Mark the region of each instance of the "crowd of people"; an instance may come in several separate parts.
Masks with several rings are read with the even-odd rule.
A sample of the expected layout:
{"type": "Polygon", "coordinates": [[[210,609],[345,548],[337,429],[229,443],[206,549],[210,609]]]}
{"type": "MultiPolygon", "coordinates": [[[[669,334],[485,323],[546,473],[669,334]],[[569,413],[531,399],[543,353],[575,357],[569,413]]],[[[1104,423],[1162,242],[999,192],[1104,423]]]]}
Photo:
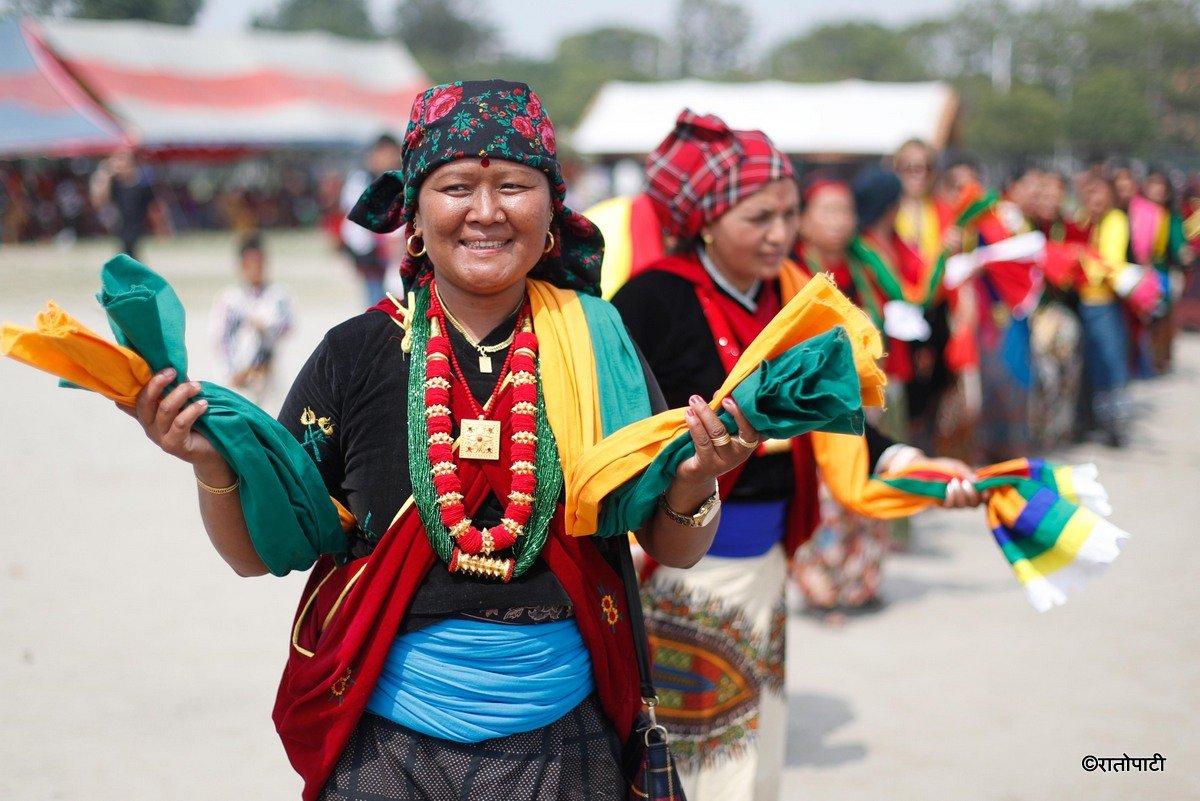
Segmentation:
{"type": "Polygon", "coordinates": [[[1128,441],[1133,413],[1128,382],[1169,372],[1179,312],[1195,256],[1200,197],[1179,202],[1170,171],[1154,169],[1140,179],[1123,163],[1096,164],[1074,176],[1029,165],[1013,171],[994,195],[982,189],[982,175],[968,160],[955,161],[939,176],[933,149],[917,141],[901,147],[890,163],[897,177],[860,175],[852,185],[861,232],[848,248],[850,262],[865,257],[877,275],[896,275],[904,292],[902,297],[880,285],[876,297],[885,303],[899,299],[920,306],[931,331],[927,338],[893,337],[893,354],[909,348],[913,358],[890,371],[904,386],[908,425],[914,439],[982,464],[1093,437],[1117,447],[1128,441]],[[885,208],[882,226],[869,224],[876,208],[885,208]],[[923,285],[926,275],[941,277],[939,282],[923,285]],[[912,277],[922,276],[914,291],[912,277]]]}
{"type": "MultiPolygon", "coordinates": [[[[888,413],[878,423],[892,435],[907,437],[921,447],[981,464],[1096,436],[1116,446],[1127,440],[1132,409],[1126,389],[1130,380],[1150,378],[1170,370],[1173,338],[1182,325],[1194,325],[1200,284],[1189,278],[1200,236],[1200,184],[1182,184],[1182,174],[1157,167],[1140,176],[1122,162],[1097,163],[1074,175],[1029,164],[1017,168],[991,192],[978,165],[969,159],[944,159],[925,143],[913,139],[887,158],[843,179],[815,170],[801,178],[800,226],[790,259],[807,273],[828,272],[889,336],[888,374],[893,378],[888,413]],[[1038,232],[1042,240],[1020,235],[1038,232]]],[[[647,196],[606,201],[592,210],[611,241],[605,276],[607,295],[663,253],[647,196]]]]}
{"type": "Polygon", "coordinates": [[[127,174],[127,181],[148,185],[153,196],[140,221],[150,235],[161,236],[192,231],[230,230],[241,236],[258,229],[337,226],[342,217],[338,204],[344,172],[336,160],[327,166],[309,167],[277,159],[243,161],[244,154],[217,162],[156,160],[149,164],[132,150],[120,150],[106,158],[73,158],[0,161],[0,244],[47,241],[71,244],[77,240],[121,234],[123,220],[116,198],[97,193],[98,186],[107,183],[111,173],[130,161],[137,178],[127,174]]]}
{"type": "MultiPolygon", "coordinates": [[[[1198,234],[1197,209],[1174,200],[1172,176],[1156,171],[1140,178],[1119,164],[1071,176],[1032,167],[1019,170],[994,194],[969,160],[943,164],[929,144],[914,140],[847,180],[818,173],[801,176],[765,132],[730,129],[720,118],[684,110],[645,164],[646,191],[615,214],[572,211],[548,112],[525,84],[494,80],[434,86],[416,99],[404,139],[380,138],[344,204],[363,235],[338,233],[362,274],[371,308],[329,331],[295,379],[278,419],[311,457],[321,491],[335,501],[346,536],[334,550],[289,542],[297,567],[315,567],[299,609],[274,719],[309,799],[476,797],[591,799],[629,797],[628,748],[647,735],[638,715],[649,692],[638,670],[638,610],[624,601],[629,531],[644,557],[639,578],[659,721],[669,729],[685,791],[692,801],[772,801],[780,794],[787,709],[784,687],[785,591],[792,575],[812,608],[828,614],[875,601],[892,528],[858,490],[870,477],[921,462],[951,475],[940,503],[950,509],[980,505],[973,467],[1094,435],[1117,447],[1130,436],[1129,381],[1168,371],[1198,234]],[[775,440],[759,432],[723,385],[742,357],[792,300],[814,284],[839,288],[838,320],[860,344],[883,332],[887,408],[868,410],[863,434],[816,432],[775,440]],[[639,506],[633,480],[590,502],[577,469],[618,429],[674,408],[684,454],[667,469],[660,489],[639,506]],[[398,272],[405,291],[381,296],[389,272],[398,272]]],[[[152,442],[194,468],[203,523],[217,551],[240,576],[272,572],[241,501],[252,490],[196,425],[208,410],[201,386],[167,369],[150,379],[131,410],[152,442]]],[[[287,296],[265,280],[262,244],[250,238],[240,249],[242,281],[221,296],[214,331],[235,387],[264,383],[274,343],[289,327],[287,296]]],[[[840,351],[856,404],[865,366],[840,351]]],[[[642,442],[645,474],[664,452],[642,442]]],[[[120,163],[98,182],[119,193],[120,163]]]]}

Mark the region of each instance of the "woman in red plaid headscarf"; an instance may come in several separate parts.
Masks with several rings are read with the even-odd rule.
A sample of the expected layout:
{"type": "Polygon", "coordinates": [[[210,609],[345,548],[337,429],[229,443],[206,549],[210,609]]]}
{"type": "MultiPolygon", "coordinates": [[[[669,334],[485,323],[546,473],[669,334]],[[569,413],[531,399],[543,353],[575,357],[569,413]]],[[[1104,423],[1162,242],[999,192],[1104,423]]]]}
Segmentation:
{"type": "MultiPolygon", "coordinates": [[[[776,799],[782,770],[785,716],[784,675],[785,589],[788,559],[812,533],[818,517],[816,456],[809,436],[790,441],[746,441],[732,436],[719,447],[755,453],[748,461],[719,479],[724,512],[709,554],[687,571],[658,566],[642,586],[660,696],[659,719],[667,726],[689,800],[776,799]]],[[[742,352],[808,278],[788,257],[797,234],[799,195],[791,163],[761,131],[730,130],[720,119],[684,110],[672,132],[647,159],[647,192],[666,237],[677,243],[676,251],[633,277],[612,299],[658,379],[669,406],[685,404],[693,397],[711,397],[742,352]]],[[[870,465],[919,455],[918,450],[895,444],[871,431],[861,444],[870,465]]],[[[955,483],[949,502],[956,505],[979,500],[970,484],[955,483]]]]}

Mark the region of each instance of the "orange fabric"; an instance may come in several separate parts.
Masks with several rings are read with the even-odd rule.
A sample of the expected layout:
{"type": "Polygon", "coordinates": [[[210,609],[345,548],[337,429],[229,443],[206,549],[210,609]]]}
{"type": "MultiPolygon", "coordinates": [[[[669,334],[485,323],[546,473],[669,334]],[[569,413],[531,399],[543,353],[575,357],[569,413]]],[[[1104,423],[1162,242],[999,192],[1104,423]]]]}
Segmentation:
{"type": "MultiPolygon", "coordinates": [[[[837,503],[858,513],[877,518],[904,517],[924,507],[903,511],[911,505],[912,496],[894,497],[895,491],[887,485],[868,480],[872,471],[866,439],[862,436],[813,432],[809,435],[813,455],[818,471],[837,503]]],[[[801,290],[804,278],[800,270],[788,262],[780,276],[782,295],[787,302],[801,290]]],[[[856,362],[867,355],[866,350],[855,347],[856,362]]],[[[882,397],[878,403],[868,403],[864,395],[864,405],[883,406],[882,397]]],[[[862,375],[861,362],[858,371],[862,375]]]]}
{"type": "Polygon", "coordinates": [[[50,301],[46,310],[37,315],[33,330],[5,323],[0,339],[0,354],[65,379],[79,386],[96,392],[123,405],[132,406],[139,392],[151,378],[152,372],[143,358],[135,352],[101,337],[50,301]]]}
{"type": "Polygon", "coordinates": [[[890,519],[906,517],[929,507],[939,505],[937,500],[905,493],[870,477],[872,471],[864,437],[814,432],[811,436],[817,466],[831,493],[839,504],[859,514],[879,519],[890,519]]]}
{"type": "MultiPolygon", "coordinates": [[[[149,365],[138,353],[101,337],[51,301],[46,310],[36,316],[34,330],[6,323],[0,333],[0,354],[67,380],[83,388],[94,391],[122,405],[134,406],[137,396],[153,375],[149,365]]],[[[350,531],[356,524],[353,514],[333,498],[343,530],[350,531]]]]}
{"type": "Polygon", "coordinates": [[[339,521],[343,531],[348,532],[352,531],[358,523],[354,514],[336,499],[331,497],[331,499],[338,513],[339,521]]]}
{"type": "MultiPolygon", "coordinates": [[[[795,294],[782,311],[747,348],[711,402],[713,410],[719,409],[721,400],[764,361],[771,359],[793,346],[838,326],[844,327],[850,335],[864,406],[883,405],[885,378],[876,361],[883,355],[880,336],[866,315],[839,292],[829,276],[820,276],[805,283],[800,271],[792,265],[780,276],[784,295],[795,294]]],[[[683,408],[669,410],[624,428],[588,449],[572,472],[569,486],[580,488],[579,501],[566,519],[567,532],[574,536],[587,536],[596,531],[599,505],[602,499],[646,468],[666,444],[687,431],[683,408]]]]}

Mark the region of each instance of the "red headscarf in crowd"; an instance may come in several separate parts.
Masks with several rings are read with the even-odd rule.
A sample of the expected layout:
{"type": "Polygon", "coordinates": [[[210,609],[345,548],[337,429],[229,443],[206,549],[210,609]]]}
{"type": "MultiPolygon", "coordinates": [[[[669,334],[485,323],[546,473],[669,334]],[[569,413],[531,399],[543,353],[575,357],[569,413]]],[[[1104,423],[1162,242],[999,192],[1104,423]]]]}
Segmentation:
{"type": "Polygon", "coordinates": [[[801,200],[802,206],[806,206],[822,191],[828,189],[835,189],[852,196],[852,190],[849,184],[843,181],[827,177],[819,176],[804,184],[801,193],[801,200]]]}
{"type": "Polygon", "coordinates": [[[648,157],[646,163],[647,193],[666,232],[683,241],[695,238],[704,226],[722,216],[739,202],[772,181],[795,176],[791,162],[761,131],[732,130],[718,117],[711,115],[700,116],[685,108],[677,119],[675,128],[648,157]]]}

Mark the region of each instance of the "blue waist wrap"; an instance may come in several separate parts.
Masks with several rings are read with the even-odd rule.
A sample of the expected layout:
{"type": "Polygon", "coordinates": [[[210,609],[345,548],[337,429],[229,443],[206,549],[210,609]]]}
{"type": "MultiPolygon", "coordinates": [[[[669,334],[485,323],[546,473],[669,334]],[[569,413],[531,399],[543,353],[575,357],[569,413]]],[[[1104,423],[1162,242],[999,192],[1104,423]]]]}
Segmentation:
{"type": "Polygon", "coordinates": [[[448,618],[425,628],[402,635],[395,640],[366,710],[423,734],[465,744],[538,729],[559,719],[595,690],[590,657],[574,619],[531,625],[507,625],[470,619],[448,618]]]}

